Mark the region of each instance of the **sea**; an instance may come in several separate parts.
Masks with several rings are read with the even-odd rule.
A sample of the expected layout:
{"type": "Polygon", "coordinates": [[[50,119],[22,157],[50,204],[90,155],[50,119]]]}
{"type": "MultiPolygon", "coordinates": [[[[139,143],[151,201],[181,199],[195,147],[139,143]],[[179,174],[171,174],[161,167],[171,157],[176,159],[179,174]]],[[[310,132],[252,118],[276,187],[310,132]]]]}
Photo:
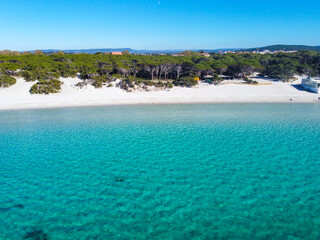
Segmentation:
{"type": "Polygon", "coordinates": [[[256,240],[313,240],[320,239],[320,103],[254,103],[222,104],[139,105],[17,110],[0,111],[0,240],[35,239],[39,240],[94,239],[129,240],[133,239],[186,240],[191,239],[256,240]]]}

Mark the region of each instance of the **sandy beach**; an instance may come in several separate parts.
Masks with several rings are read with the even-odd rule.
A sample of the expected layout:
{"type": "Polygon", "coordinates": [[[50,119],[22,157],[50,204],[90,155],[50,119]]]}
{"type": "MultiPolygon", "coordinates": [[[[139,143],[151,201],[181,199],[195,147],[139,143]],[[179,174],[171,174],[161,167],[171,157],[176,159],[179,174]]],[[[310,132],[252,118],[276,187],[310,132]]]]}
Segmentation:
{"type": "Polygon", "coordinates": [[[245,102],[318,102],[319,95],[304,90],[299,87],[301,80],[300,76],[297,81],[290,83],[285,83],[266,79],[256,78],[260,85],[254,85],[240,84],[240,81],[225,81],[220,85],[216,86],[205,83],[201,83],[197,86],[193,88],[187,88],[175,87],[171,90],[143,91],[126,92],[117,87],[104,87],[101,89],[95,89],[91,84],[81,89],[74,86],[80,80],[76,78],[68,78],[60,79],[63,83],[61,92],[56,94],[46,95],[31,95],[28,90],[35,82],[27,82],[22,79],[17,79],[17,83],[12,87],[4,89],[0,89],[0,110],[16,109],[35,108],[67,107],[78,106],[105,105],[132,104],[163,104],[186,103],[222,103],[245,102]]]}

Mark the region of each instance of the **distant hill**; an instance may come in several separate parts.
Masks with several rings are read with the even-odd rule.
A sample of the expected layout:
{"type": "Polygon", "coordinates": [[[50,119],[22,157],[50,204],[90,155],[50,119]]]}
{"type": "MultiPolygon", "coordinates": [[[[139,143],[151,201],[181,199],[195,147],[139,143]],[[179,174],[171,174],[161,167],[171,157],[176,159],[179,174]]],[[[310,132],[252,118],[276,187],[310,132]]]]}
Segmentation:
{"type": "Polygon", "coordinates": [[[197,51],[202,51],[210,53],[215,53],[227,51],[236,51],[241,49],[239,48],[222,48],[220,49],[216,49],[212,50],[208,49],[196,50],[195,51],[199,52],[197,51]]]}
{"type": "MultiPolygon", "coordinates": [[[[173,54],[182,52],[186,50],[190,50],[191,49],[176,49],[156,50],[139,50],[128,48],[104,48],[100,49],[81,49],[65,50],[61,50],[66,53],[85,53],[94,54],[98,52],[119,52],[128,51],[133,54],[173,54]]],[[[231,49],[215,49],[211,50],[207,49],[203,49],[191,50],[197,52],[202,51],[208,52],[210,53],[222,51],[235,51],[240,49],[233,48],[229,48],[231,49]]],[[[53,53],[58,51],[61,49],[44,49],[40,51],[42,51],[46,53],[53,53]]],[[[29,52],[33,52],[36,50],[33,50],[29,52]]]]}
{"type": "Polygon", "coordinates": [[[297,45],[272,45],[270,46],[262,47],[258,48],[242,49],[242,51],[258,51],[256,50],[263,51],[267,50],[272,51],[294,51],[307,50],[316,51],[320,51],[320,46],[315,46],[297,45]]]}
{"type": "MultiPolygon", "coordinates": [[[[65,50],[61,50],[66,53],[85,53],[94,54],[98,52],[119,52],[128,51],[133,54],[135,53],[138,54],[144,54],[163,53],[176,53],[184,51],[185,50],[180,50],[176,49],[172,50],[137,50],[129,48],[103,48],[101,49],[77,49],[65,50]]],[[[44,49],[40,51],[42,51],[46,53],[51,53],[59,51],[60,49],[44,49]]],[[[34,50],[30,52],[34,52],[36,50],[34,50]]]]}
{"type": "MultiPolygon", "coordinates": [[[[62,51],[66,53],[88,53],[93,54],[99,52],[118,52],[127,51],[131,52],[134,51],[133,49],[129,48],[106,48],[102,49],[74,49],[70,50],[52,49],[46,49],[40,50],[46,53],[54,53],[52,52],[62,51]]],[[[32,52],[36,51],[34,50],[30,51],[32,52]]]]}
{"type": "MultiPolygon", "coordinates": [[[[288,51],[311,50],[320,52],[320,46],[293,45],[273,45],[271,46],[262,47],[256,48],[243,49],[237,48],[211,49],[177,49],[155,50],[150,50],[146,49],[138,50],[130,48],[112,48],[90,49],[82,49],[60,50],[64,52],[69,53],[85,53],[94,54],[98,52],[119,52],[128,51],[132,54],[173,54],[182,52],[186,50],[196,51],[197,52],[202,51],[210,53],[216,53],[222,51],[258,51],[256,50],[263,51],[267,50],[272,51],[281,51],[279,50],[288,51]]],[[[58,51],[61,49],[44,49],[43,52],[48,53],[53,53],[58,51]]],[[[33,52],[35,51],[30,51],[33,52]]]]}

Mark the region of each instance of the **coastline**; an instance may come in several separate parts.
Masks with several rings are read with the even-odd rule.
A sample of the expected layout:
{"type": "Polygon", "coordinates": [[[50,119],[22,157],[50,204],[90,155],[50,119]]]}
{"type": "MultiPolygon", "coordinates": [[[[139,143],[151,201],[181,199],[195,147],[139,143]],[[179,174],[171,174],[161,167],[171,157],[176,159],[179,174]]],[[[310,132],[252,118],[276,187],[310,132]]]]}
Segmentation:
{"type": "Polygon", "coordinates": [[[305,91],[296,87],[301,82],[301,78],[292,83],[285,83],[271,80],[261,79],[257,79],[261,85],[254,86],[250,85],[243,85],[236,81],[228,81],[224,84],[217,86],[209,85],[205,83],[201,83],[197,86],[193,88],[189,88],[175,87],[169,91],[165,90],[158,90],[146,92],[142,91],[126,92],[116,87],[96,89],[92,86],[88,86],[81,89],[74,88],[75,83],[80,79],[72,78],[61,79],[63,83],[61,92],[56,94],[44,95],[32,95],[27,91],[35,83],[31,82],[26,82],[22,79],[18,79],[16,84],[9,88],[0,90],[0,110],[12,110],[25,109],[48,108],[75,107],[88,106],[133,105],[170,104],[229,103],[317,103],[319,95],[311,92],[305,91]]]}
{"type": "Polygon", "coordinates": [[[287,100],[283,99],[272,99],[274,100],[262,99],[257,100],[249,99],[239,99],[231,101],[224,99],[216,99],[205,101],[198,100],[192,101],[160,101],[146,102],[149,100],[147,99],[144,101],[128,102],[124,101],[120,102],[121,101],[115,101],[110,103],[106,102],[100,103],[102,102],[80,103],[69,103],[63,104],[57,103],[39,104],[11,105],[7,107],[1,106],[0,111],[18,110],[39,109],[44,109],[65,108],[82,107],[117,106],[123,106],[146,105],[159,105],[194,104],[230,104],[251,103],[275,103],[273,104],[282,103],[288,103],[292,104],[299,103],[317,103],[320,101],[314,100],[302,99],[294,101],[287,100]]]}

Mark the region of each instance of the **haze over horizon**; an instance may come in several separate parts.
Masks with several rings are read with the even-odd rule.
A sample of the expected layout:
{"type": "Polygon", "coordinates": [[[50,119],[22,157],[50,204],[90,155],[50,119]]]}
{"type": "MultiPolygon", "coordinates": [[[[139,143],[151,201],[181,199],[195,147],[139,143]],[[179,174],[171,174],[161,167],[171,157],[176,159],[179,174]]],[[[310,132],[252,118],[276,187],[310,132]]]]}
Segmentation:
{"type": "MultiPolygon", "coordinates": [[[[144,48],[138,49],[127,47],[114,47],[116,48],[110,47],[89,48],[68,49],[46,48],[48,49],[36,49],[20,50],[21,52],[26,51],[33,51],[37,50],[48,51],[78,51],[103,50],[130,50],[139,52],[140,51],[152,51],[159,52],[163,51],[174,52],[190,50],[191,51],[196,50],[194,51],[209,50],[237,50],[256,49],[273,46],[282,46],[280,45],[287,46],[299,46],[316,47],[320,47],[320,44],[313,46],[303,45],[291,44],[293,45],[280,44],[276,44],[274,45],[263,46],[259,46],[244,48],[235,47],[225,48],[217,48],[213,49],[213,48],[185,49],[148,49],[144,48]]],[[[6,50],[10,50],[12,49],[8,49],[6,50]]]]}
{"type": "Polygon", "coordinates": [[[241,2],[232,0],[227,4],[220,1],[170,0],[143,0],[136,2],[126,0],[110,1],[71,0],[66,2],[61,0],[52,2],[36,0],[27,2],[20,0],[1,0],[0,5],[2,12],[0,19],[0,26],[4,37],[0,38],[0,49],[7,49],[19,51],[41,49],[60,49],[64,50],[75,49],[122,48],[162,50],[169,49],[209,49],[232,48],[252,48],[278,44],[285,44],[319,46],[320,32],[320,2],[310,1],[270,1],[259,4],[252,0],[245,0],[241,2]]]}

